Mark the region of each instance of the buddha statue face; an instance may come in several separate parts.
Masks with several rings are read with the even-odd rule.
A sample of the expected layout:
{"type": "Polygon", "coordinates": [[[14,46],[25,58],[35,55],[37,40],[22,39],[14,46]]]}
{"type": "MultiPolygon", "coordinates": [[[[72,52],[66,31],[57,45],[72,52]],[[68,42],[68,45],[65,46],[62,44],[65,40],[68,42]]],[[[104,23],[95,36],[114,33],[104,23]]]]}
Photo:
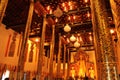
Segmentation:
{"type": "Polygon", "coordinates": [[[91,66],[90,69],[93,69],[91,66]]]}
{"type": "Polygon", "coordinates": [[[81,54],[79,57],[80,60],[83,60],[83,56],[81,54]]]}

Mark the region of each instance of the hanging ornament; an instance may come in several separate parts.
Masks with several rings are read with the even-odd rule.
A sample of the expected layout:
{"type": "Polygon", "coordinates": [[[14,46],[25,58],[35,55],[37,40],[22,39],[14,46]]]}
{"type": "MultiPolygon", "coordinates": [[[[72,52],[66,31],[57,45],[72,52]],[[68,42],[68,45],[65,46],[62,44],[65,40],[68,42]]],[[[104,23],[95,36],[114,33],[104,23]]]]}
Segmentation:
{"type": "Polygon", "coordinates": [[[87,1],[89,0],[84,0],[85,3],[89,2],[87,1]]]}
{"type": "Polygon", "coordinates": [[[62,3],[62,7],[65,7],[65,3],[62,3]]]}
{"type": "Polygon", "coordinates": [[[75,43],[74,42],[74,47],[77,47],[75,48],[80,47],[80,45],[78,37],[77,38],[77,39],[75,43]]]}
{"type": "Polygon", "coordinates": [[[54,16],[59,17],[61,17],[63,13],[61,9],[60,10],[59,5],[56,10],[53,12],[54,16]]]}
{"type": "Polygon", "coordinates": [[[80,44],[77,40],[74,44],[74,47],[77,47],[75,48],[80,47],[80,44]]]}
{"type": "Polygon", "coordinates": [[[70,41],[74,42],[75,40],[76,42],[76,38],[73,34],[70,38],[70,41]]]}
{"type": "Polygon", "coordinates": [[[71,31],[71,28],[67,23],[64,28],[64,31],[67,32],[71,31]]]}
{"type": "Polygon", "coordinates": [[[56,18],[55,20],[56,24],[58,22],[58,18],[56,18]]]}

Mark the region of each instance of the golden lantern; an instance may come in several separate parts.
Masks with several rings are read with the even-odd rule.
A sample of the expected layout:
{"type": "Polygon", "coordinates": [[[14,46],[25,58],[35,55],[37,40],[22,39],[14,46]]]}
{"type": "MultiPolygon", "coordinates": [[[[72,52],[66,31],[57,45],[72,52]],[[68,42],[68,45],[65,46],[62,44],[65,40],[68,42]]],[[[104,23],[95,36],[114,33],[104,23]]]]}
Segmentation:
{"type": "Polygon", "coordinates": [[[67,23],[64,28],[64,31],[67,32],[71,31],[71,28],[67,23]]]}

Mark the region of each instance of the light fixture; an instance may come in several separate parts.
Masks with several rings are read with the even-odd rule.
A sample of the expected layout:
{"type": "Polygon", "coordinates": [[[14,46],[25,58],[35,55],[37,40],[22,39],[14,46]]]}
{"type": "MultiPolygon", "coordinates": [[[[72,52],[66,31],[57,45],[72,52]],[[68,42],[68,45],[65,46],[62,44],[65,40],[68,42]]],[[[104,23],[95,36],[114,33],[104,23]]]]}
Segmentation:
{"type": "Polygon", "coordinates": [[[71,20],[71,17],[69,15],[68,20],[71,20]]]}
{"type": "Polygon", "coordinates": [[[49,11],[50,10],[50,6],[47,6],[47,10],[49,11]]]}
{"type": "Polygon", "coordinates": [[[74,21],[76,18],[75,14],[73,17],[74,21]]]}
{"type": "Polygon", "coordinates": [[[68,11],[67,7],[64,7],[64,11],[67,12],[68,12],[68,11]]]}
{"type": "Polygon", "coordinates": [[[74,47],[78,48],[79,46],[80,48],[80,43],[77,41],[79,41],[77,36],[77,39],[75,43],[74,42],[74,47]]]}
{"type": "Polygon", "coordinates": [[[73,10],[73,6],[70,6],[70,10],[73,10]]]}
{"type": "Polygon", "coordinates": [[[89,0],[84,0],[85,3],[89,2],[87,1],[89,0]]]}
{"type": "Polygon", "coordinates": [[[65,7],[65,3],[62,3],[62,6],[65,7]]]}
{"type": "Polygon", "coordinates": [[[58,22],[58,18],[56,18],[55,20],[56,24],[58,22]]]}
{"type": "Polygon", "coordinates": [[[71,1],[70,2],[69,0],[68,5],[71,6],[71,1]]]}
{"type": "Polygon", "coordinates": [[[52,14],[52,8],[49,12],[49,14],[52,14]]]}
{"type": "Polygon", "coordinates": [[[113,34],[116,32],[112,29],[110,29],[110,33],[113,34]]]}
{"type": "Polygon", "coordinates": [[[52,13],[57,17],[61,17],[63,13],[61,9],[60,9],[58,5],[57,9],[52,13]]]}
{"type": "Polygon", "coordinates": [[[74,42],[75,40],[76,42],[76,38],[73,34],[70,38],[70,41],[74,42]]]}
{"type": "Polygon", "coordinates": [[[87,12],[87,16],[89,19],[90,15],[90,12],[87,12]]]}
{"type": "Polygon", "coordinates": [[[67,23],[64,28],[64,31],[67,32],[71,31],[71,28],[67,23]]]}
{"type": "Polygon", "coordinates": [[[39,38],[35,38],[35,42],[39,42],[41,40],[39,38]]]}
{"type": "Polygon", "coordinates": [[[80,44],[77,40],[74,44],[74,47],[78,48],[79,46],[80,48],[80,44]]]}

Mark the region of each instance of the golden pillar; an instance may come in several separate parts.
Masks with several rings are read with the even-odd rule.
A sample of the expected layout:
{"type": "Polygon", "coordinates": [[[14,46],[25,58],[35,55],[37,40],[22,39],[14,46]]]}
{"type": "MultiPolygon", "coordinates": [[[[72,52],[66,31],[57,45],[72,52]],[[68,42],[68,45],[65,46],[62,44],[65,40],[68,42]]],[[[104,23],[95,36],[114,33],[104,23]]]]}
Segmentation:
{"type": "Polygon", "coordinates": [[[63,63],[63,70],[64,80],[66,76],[65,72],[66,74],[65,70],[66,71],[65,67],[66,69],[66,45],[64,43],[64,56],[63,60],[64,58],[63,63]]]}
{"type": "Polygon", "coordinates": [[[4,16],[7,5],[8,4],[8,0],[1,0],[0,3],[0,26],[2,21],[2,20],[4,16]]]}
{"type": "Polygon", "coordinates": [[[52,37],[50,47],[50,68],[49,69],[50,73],[49,71],[50,76],[50,80],[53,80],[53,57],[54,51],[55,39],[55,25],[52,25],[52,37]]]}
{"type": "Polygon", "coordinates": [[[44,16],[43,19],[44,17],[43,22],[42,33],[40,41],[40,47],[38,57],[38,61],[37,74],[37,80],[44,80],[44,78],[42,74],[42,69],[43,63],[44,49],[45,36],[46,26],[47,23],[46,16],[45,14],[44,16]]]}
{"type": "Polygon", "coordinates": [[[105,0],[91,0],[91,4],[92,16],[93,29],[94,33],[95,41],[96,59],[97,66],[98,76],[98,80],[118,80],[117,67],[116,69],[117,64],[116,63],[116,59],[113,47],[112,40],[111,35],[110,37],[109,25],[108,20],[107,11],[105,3],[105,0]]]}
{"type": "Polygon", "coordinates": [[[117,48],[116,52],[117,51],[116,55],[118,56],[118,67],[117,65],[118,69],[118,73],[120,74],[120,56],[119,58],[120,54],[119,55],[120,51],[120,0],[110,0],[111,8],[114,20],[115,24],[115,29],[116,27],[118,37],[118,41],[116,43],[116,50],[117,48]]]}
{"type": "Polygon", "coordinates": [[[61,70],[61,61],[60,56],[61,58],[60,54],[61,56],[61,49],[62,45],[60,44],[62,44],[61,39],[61,34],[59,34],[59,46],[57,59],[57,78],[59,78],[61,73],[60,74],[61,70]]]}
{"type": "Polygon", "coordinates": [[[17,73],[17,80],[22,80],[23,78],[24,69],[25,57],[26,57],[24,51],[25,53],[25,49],[29,35],[30,28],[32,20],[33,13],[34,7],[34,0],[30,0],[30,4],[28,16],[27,23],[26,22],[25,32],[24,33],[22,42],[21,47],[19,58],[18,62],[18,66],[17,70],[18,68],[17,73]]]}

